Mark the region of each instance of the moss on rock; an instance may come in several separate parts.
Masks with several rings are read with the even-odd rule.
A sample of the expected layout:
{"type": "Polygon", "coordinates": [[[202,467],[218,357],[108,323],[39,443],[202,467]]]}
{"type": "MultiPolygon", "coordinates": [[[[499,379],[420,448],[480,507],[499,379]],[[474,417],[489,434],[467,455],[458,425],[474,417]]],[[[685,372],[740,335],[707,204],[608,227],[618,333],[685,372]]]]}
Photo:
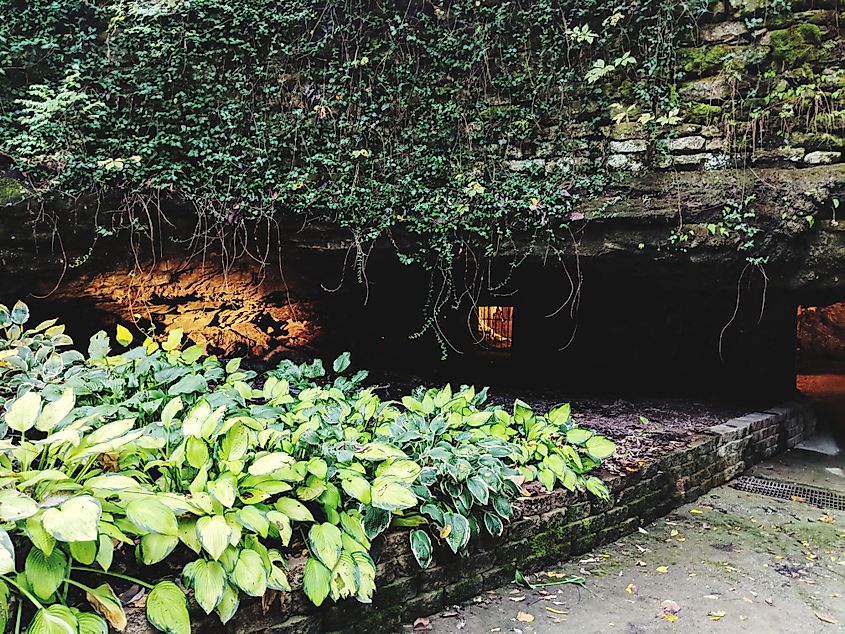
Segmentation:
{"type": "Polygon", "coordinates": [[[718,121],[724,109],[720,106],[702,103],[694,103],[687,106],[684,110],[684,119],[687,121],[706,125],[718,121]]]}
{"type": "Polygon", "coordinates": [[[8,177],[0,176],[0,206],[9,206],[25,199],[29,193],[27,189],[17,181],[8,177]]]}
{"type": "Polygon", "coordinates": [[[719,70],[724,62],[725,58],[735,51],[737,47],[720,44],[716,45],[685,48],[678,49],[677,54],[679,63],[686,72],[701,75],[710,74],[719,70]]]}
{"type": "Polygon", "coordinates": [[[794,67],[806,63],[816,61],[821,53],[820,48],[823,33],[819,26],[809,23],[800,23],[785,29],[771,31],[770,36],[774,59],[783,63],[784,67],[794,67]]]}

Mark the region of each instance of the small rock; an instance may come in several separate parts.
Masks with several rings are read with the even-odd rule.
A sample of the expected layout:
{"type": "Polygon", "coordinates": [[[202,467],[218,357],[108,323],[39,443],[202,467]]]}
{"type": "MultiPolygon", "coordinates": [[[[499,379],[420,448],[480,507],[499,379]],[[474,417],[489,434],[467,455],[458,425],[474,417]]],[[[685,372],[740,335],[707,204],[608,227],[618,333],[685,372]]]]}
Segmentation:
{"type": "Polygon", "coordinates": [[[644,139],[630,139],[632,140],[616,141],[610,141],[610,151],[616,153],[633,153],[646,152],[649,143],[644,139]]]}
{"type": "Polygon", "coordinates": [[[724,22],[705,25],[701,28],[701,37],[704,42],[709,43],[721,43],[734,42],[749,33],[744,22],[737,21],[735,22],[724,22]]]}
{"type": "Polygon", "coordinates": [[[680,89],[681,96],[690,100],[706,102],[713,101],[722,101],[728,97],[728,87],[723,77],[718,75],[713,77],[704,78],[686,83],[680,89]]]}
{"type": "Polygon", "coordinates": [[[672,155],[672,165],[677,166],[688,166],[701,164],[713,158],[713,154],[709,153],[696,153],[698,154],[680,155],[672,155]]]}
{"type": "Polygon", "coordinates": [[[613,154],[608,157],[607,162],[607,167],[614,169],[618,169],[634,171],[639,171],[643,168],[643,164],[626,154],[613,154]]]}
{"type": "Polygon", "coordinates": [[[724,148],[724,138],[713,138],[706,141],[704,149],[711,151],[716,150],[720,150],[724,148]]]}
{"type": "Polygon", "coordinates": [[[804,162],[808,164],[815,165],[830,164],[838,162],[842,156],[842,152],[834,151],[815,151],[807,154],[804,158],[804,162]]]}
{"type": "Polygon", "coordinates": [[[705,144],[705,139],[701,136],[691,136],[687,137],[673,138],[667,140],[667,146],[669,150],[673,152],[682,151],[695,151],[703,149],[705,144]]]}

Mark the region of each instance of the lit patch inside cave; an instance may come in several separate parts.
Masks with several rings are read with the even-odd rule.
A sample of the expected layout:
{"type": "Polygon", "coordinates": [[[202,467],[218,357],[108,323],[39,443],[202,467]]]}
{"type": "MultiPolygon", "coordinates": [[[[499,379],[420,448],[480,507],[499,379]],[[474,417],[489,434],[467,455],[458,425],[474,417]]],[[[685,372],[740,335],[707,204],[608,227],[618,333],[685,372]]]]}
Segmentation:
{"type": "Polygon", "coordinates": [[[480,343],[486,348],[502,350],[510,350],[513,345],[513,324],[514,306],[479,306],[477,314],[477,326],[480,343]]]}

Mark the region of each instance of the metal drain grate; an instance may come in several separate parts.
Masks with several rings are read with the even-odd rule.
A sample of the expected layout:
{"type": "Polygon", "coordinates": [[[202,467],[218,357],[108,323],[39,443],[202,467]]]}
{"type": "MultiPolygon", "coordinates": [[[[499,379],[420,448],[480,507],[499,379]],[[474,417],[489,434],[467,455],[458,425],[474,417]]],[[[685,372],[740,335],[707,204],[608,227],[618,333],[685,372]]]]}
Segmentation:
{"type": "Polygon", "coordinates": [[[837,510],[845,510],[845,494],[806,485],[754,476],[741,476],[729,483],[732,487],[742,491],[755,493],[782,499],[795,499],[822,508],[837,510]]]}

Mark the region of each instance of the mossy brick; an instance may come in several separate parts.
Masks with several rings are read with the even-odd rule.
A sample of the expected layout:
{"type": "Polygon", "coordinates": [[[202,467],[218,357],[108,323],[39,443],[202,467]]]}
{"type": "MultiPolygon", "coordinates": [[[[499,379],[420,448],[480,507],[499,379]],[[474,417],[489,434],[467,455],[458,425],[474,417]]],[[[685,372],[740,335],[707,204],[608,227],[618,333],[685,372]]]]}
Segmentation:
{"type": "Polygon", "coordinates": [[[444,587],[444,604],[448,605],[460,603],[478,594],[484,590],[483,576],[479,573],[467,577],[444,587]]]}
{"type": "Polygon", "coordinates": [[[503,544],[496,552],[496,560],[497,564],[502,563],[508,563],[518,561],[532,553],[532,545],[533,535],[532,538],[521,541],[503,544]]]}
{"type": "Polygon", "coordinates": [[[444,590],[441,588],[419,594],[405,603],[403,612],[404,620],[410,620],[418,616],[432,614],[442,609],[446,604],[444,597],[444,590]]]}
{"type": "Polygon", "coordinates": [[[365,618],[355,624],[353,631],[362,634],[372,634],[375,632],[396,632],[400,630],[404,615],[404,607],[400,605],[385,607],[374,606],[366,611],[365,618]]]}
{"type": "Polygon", "coordinates": [[[591,514],[592,508],[592,504],[587,501],[582,501],[568,506],[565,511],[565,520],[568,522],[576,521],[587,517],[591,514]]]}
{"type": "Polygon", "coordinates": [[[387,585],[378,587],[373,597],[373,603],[378,606],[390,605],[404,602],[418,594],[418,581],[417,577],[401,577],[387,585]]]}
{"type": "Polygon", "coordinates": [[[324,631],[321,617],[317,615],[296,615],[290,617],[282,622],[271,625],[265,629],[260,630],[268,634],[317,634],[324,631]]]}
{"type": "Polygon", "coordinates": [[[515,561],[503,564],[482,574],[485,588],[491,588],[501,586],[513,581],[516,569],[519,569],[519,562],[515,561]]]}
{"type": "Polygon", "coordinates": [[[510,541],[519,541],[528,538],[537,531],[540,524],[540,518],[536,516],[526,517],[507,527],[506,531],[507,539],[510,541]]]}

